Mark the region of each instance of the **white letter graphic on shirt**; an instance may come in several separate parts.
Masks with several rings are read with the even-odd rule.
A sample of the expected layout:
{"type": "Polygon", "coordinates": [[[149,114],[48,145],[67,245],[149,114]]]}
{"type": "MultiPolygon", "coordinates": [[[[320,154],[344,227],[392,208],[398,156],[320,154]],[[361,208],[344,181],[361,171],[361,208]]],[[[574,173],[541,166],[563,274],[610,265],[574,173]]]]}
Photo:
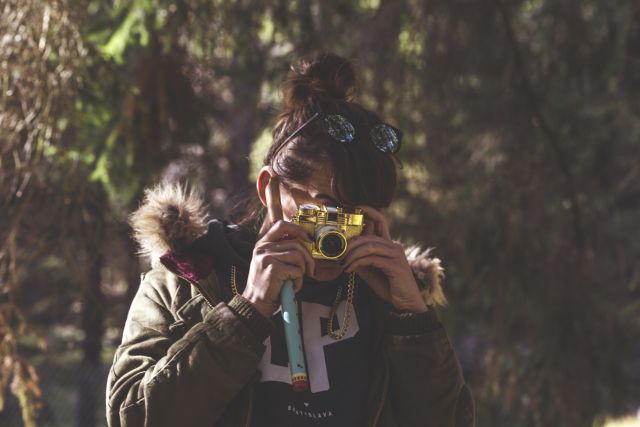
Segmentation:
{"type": "MultiPolygon", "coordinates": [[[[324,347],[333,344],[337,344],[355,336],[360,329],[355,311],[352,308],[350,322],[344,336],[341,340],[335,340],[328,335],[322,336],[323,332],[321,319],[328,319],[332,308],[321,304],[302,302],[302,312],[303,336],[311,392],[315,393],[329,390],[329,384],[324,347]]],[[[266,349],[258,366],[262,374],[261,381],[277,381],[291,384],[290,372],[289,368],[277,365],[271,363],[271,341],[269,337],[264,342],[266,349]]],[[[337,322],[342,322],[346,308],[346,301],[342,301],[336,311],[337,322]]],[[[338,329],[343,325],[334,323],[334,328],[338,329]]]]}

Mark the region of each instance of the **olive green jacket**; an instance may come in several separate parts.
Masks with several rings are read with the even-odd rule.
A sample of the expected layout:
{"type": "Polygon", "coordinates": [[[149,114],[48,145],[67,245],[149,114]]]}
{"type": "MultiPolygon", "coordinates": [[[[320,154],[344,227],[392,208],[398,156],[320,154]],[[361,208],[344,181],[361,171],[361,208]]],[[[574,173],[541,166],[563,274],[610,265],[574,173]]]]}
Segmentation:
{"type": "MultiPolygon", "coordinates": [[[[257,367],[265,348],[263,344],[274,325],[257,312],[245,298],[236,295],[228,304],[221,301],[221,278],[226,273],[215,269],[195,279],[169,263],[159,264],[157,254],[173,251],[204,231],[196,220],[202,212],[197,202],[175,187],[148,191],[146,202],[134,215],[132,221],[141,247],[152,259],[153,268],[142,277],[139,289],[131,305],[123,332],[122,342],[116,352],[107,382],[106,407],[108,426],[178,426],[182,427],[249,426],[251,421],[253,390],[261,375],[257,367]],[[176,232],[165,219],[176,213],[183,227],[186,221],[192,227],[176,232]]],[[[366,426],[423,426],[427,427],[473,426],[475,417],[472,396],[464,381],[459,363],[443,327],[437,320],[435,304],[443,302],[439,281],[429,280],[443,275],[438,262],[413,249],[408,251],[408,259],[430,305],[427,313],[421,315],[393,313],[382,300],[376,305],[381,333],[375,355],[377,369],[373,370],[369,389],[366,426]]]]}

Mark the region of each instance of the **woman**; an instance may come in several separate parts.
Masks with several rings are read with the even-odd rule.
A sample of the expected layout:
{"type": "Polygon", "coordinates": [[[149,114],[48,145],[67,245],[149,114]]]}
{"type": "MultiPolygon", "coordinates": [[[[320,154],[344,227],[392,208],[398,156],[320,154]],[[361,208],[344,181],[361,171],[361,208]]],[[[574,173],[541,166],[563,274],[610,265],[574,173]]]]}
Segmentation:
{"type": "Polygon", "coordinates": [[[257,195],[232,215],[233,223],[225,220],[206,221],[199,198],[176,187],[159,187],[147,193],[144,205],[131,217],[136,236],[155,268],[145,274],[130,309],[121,344],[116,353],[107,386],[107,412],[109,426],[293,426],[310,425],[345,426],[473,426],[474,418],[473,402],[456,357],[433,306],[445,303],[439,282],[442,273],[438,262],[416,247],[405,250],[390,238],[388,224],[381,209],[390,205],[396,187],[396,172],[393,154],[399,148],[401,133],[353,101],[356,77],[352,63],[331,53],[302,62],[285,85],[285,107],[273,130],[273,142],[256,181],[257,195]],[[312,240],[300,226],[291,221],[301,203],[360,208],[365,216],[364,233],[349,240],[347,251],[339,260],[315,259],[303,243],[312,240]],[[302,393],[292,390],[279,301],[283,281],[293,279],[301,314],[302,332],[311,389],[302,393]],[[265,216],[273,184],[280,194],[282,220],[265,216]]]}

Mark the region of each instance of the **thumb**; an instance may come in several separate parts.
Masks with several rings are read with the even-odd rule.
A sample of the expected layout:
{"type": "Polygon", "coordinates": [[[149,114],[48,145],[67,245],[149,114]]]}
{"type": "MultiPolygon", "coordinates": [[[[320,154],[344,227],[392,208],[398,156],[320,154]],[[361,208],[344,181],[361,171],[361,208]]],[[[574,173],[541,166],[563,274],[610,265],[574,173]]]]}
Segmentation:
{"type": "Polygon", "coordinates": [[[294,282],[293,288],[294,292],[294,293],[298,293],[301,289],[303,285],[303,277],[297,277],[294,282]]]}

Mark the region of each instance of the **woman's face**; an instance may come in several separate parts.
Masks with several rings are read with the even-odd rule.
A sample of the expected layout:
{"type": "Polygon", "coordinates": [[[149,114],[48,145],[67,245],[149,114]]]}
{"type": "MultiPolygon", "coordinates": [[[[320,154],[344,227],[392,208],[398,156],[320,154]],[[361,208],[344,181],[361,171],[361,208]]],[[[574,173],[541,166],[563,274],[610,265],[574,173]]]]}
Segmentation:
{"type": "MultiPolygon", "coordinates": [[[[305,203],[312,203],[318,205],[343,206],[337,199],[331,187],[331,172],[329,167],[320,165],[311,175],[311,178],[305,183],[284,183],[280,180],[280,196],[283,215],[283,219],[290,221],[296,213],[299,205],[305,203]]],[[[313,278],[320,281],[332,280],[343,272],[343,268],[337,260],[315,259],[316,267],[315,275],[307,274],[313,278]]]]}
{"type": "Polygon", "coordinates": [[[318,205],[325,205],[336,206],[341,205],[336,199],[331,187],[331,179],[330,172],[325,169],[319,169],[314,172],[309,182],[304,184],[298,183],[288,183],[280,182],[281,201],[283,210],[283,216],[287,221],[291,221],[292,217],[297,213],[297,209],[300,204],[307,203],[312,203],[318,205]]]}

